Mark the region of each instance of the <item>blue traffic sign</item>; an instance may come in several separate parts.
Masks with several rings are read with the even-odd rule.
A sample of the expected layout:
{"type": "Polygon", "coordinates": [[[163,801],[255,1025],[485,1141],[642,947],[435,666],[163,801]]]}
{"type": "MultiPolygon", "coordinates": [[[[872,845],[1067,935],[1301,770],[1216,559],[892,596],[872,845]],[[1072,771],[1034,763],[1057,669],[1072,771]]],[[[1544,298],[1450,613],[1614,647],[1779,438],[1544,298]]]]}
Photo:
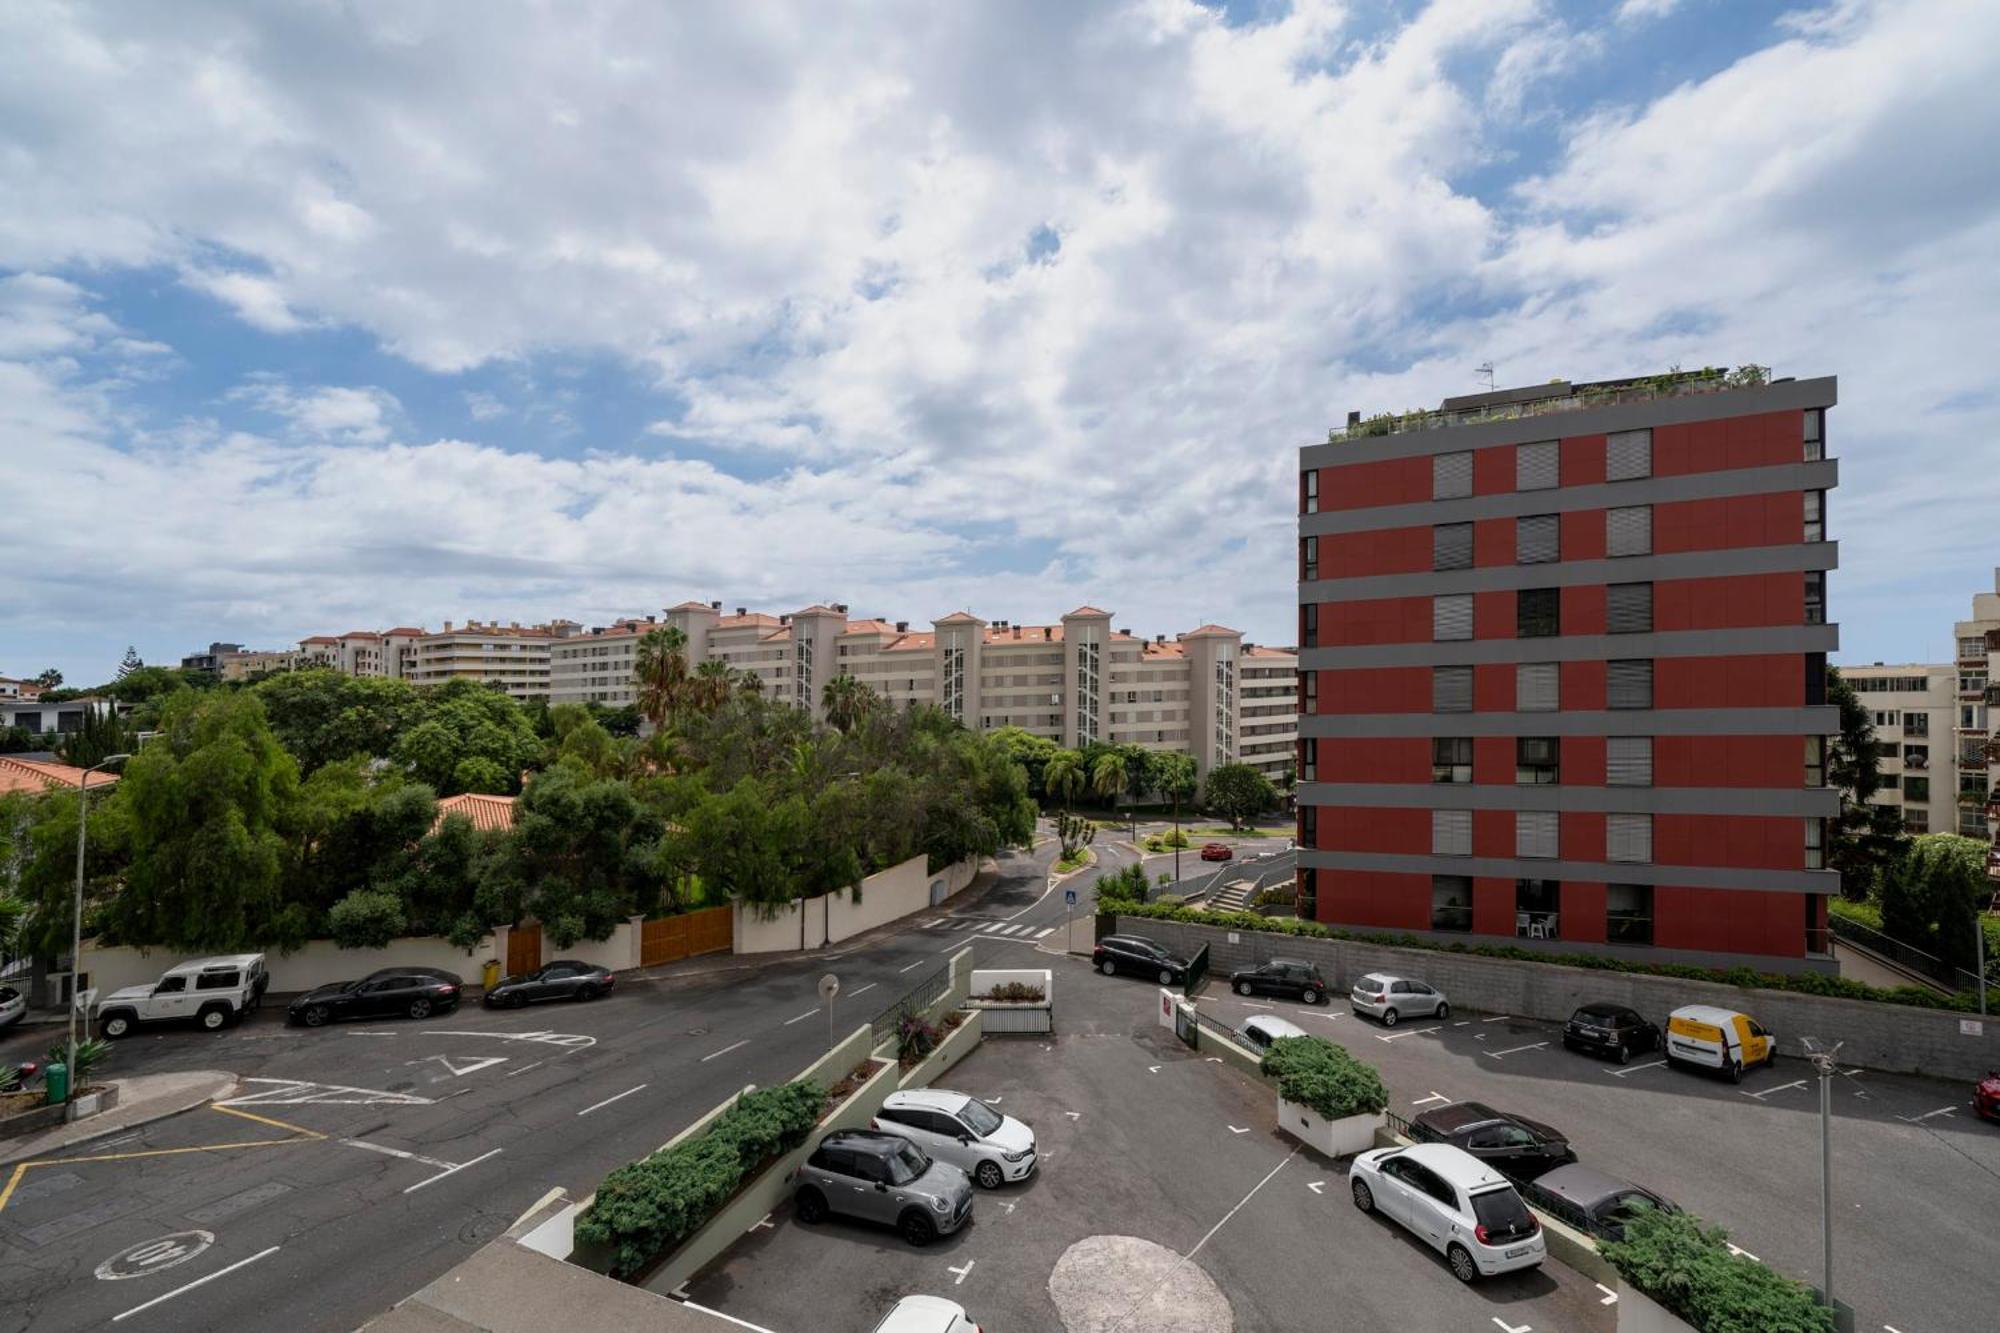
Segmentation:
{"type": "Polygon", "coordinates": [[[1074,906],[1077,901],[1077,894],[1075,889],[1065,889],[1065,902],[1067,906],[1074,906]]]}

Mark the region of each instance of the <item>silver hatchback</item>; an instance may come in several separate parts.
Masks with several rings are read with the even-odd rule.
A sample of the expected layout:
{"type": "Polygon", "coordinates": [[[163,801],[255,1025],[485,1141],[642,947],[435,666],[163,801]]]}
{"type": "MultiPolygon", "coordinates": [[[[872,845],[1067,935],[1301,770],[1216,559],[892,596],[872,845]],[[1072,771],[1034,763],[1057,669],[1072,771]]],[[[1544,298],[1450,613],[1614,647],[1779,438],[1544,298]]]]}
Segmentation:
{"type": "Polygon", "coordinates": [[[801,1223],[816,1224],[833,1213],[894,1227],[907,1242],[918,1247],[959,1230],[970,1220],[973,1200],[972,1181],[963,1170],[927,1156],[917,1145],[901,1135],[869,1130],[848,1130],[829,1133],[795,1175],[794,1209],[801,1223]]]}

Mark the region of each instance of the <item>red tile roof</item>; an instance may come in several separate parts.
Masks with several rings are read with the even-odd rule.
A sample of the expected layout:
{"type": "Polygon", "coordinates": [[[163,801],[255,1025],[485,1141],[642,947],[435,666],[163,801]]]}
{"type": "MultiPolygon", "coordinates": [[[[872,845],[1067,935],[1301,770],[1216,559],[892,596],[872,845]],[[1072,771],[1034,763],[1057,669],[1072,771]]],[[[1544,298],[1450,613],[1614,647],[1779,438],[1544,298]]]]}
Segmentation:
{"type": "MultiPolygon", "coordinates": [[[[58,762],[24,759],[13,756],[0,756],[0,793],[23,791],[39,793],[67,788],[74,791],[85,769],[58,762]]],[[[88,786],[93,789],[114,784],[119,779],[116,774],[101,771],[90,776],[88,786]]]]}
{"type": "Polygon", "coordinates": [[[935,633],[910,633],[903,635],[890,643],[883,645],[883,651],[929,651],[935,648],[935,633]]]}
{"type": "Polygon", "coordinates": [[[437,815],[432,828],[434,833],[449,815],[458,814],[466,816],[476,828],[482,831],[507,830],[514,826],[516,797],[467,793],[442,799],[437,804],[437,815]]]}
{"type": "Polygon", "coordinates": [[[1090,605],[1083,605],[1066,614],[1065,618],[1090,616],[1095,617],[1109,617],[1112,613],[1090,605]]]}
{"type": "Polygon", "coordinates": [[[382,637],[378,632],[364,631],[352,631],[340,636],[340,640],[358,639],[379,641],[382,637]]]}
{"type": "Polygon", "coordinates": [[[384,632],[384,637],[393,636],[422,636],[429,632],[420,627],[397,627],[384,632]]]}
{"type": "Polygon", "coordinates": [[[333,636],[325,635],[314,635],[301,640],[301,644],[314,643],[320,643],[335,644],[340,641],[333,636]]]}
{"type": "Polygon", "coordinates": [[[965,610],[949,614],[933,623],[940,625],[952,625],[970,623],[985,623],[965,610]]]}
{"type": "Polygon", "coordinates": [[[1176,637],[1183,639],[1198,637],[1223,636],[1240,637],[1240,631],[1210,623],[1176,637]]]}
{"type": "Polygon", "coordinates": [[[1275,647],[1266,645],[1247,645],[1243,651],[1244,655],[1250,657],[1268,657],[1275,658],[1282,657],[1287,658],[1296,657],[1296,653],[1293,649],[1275,647]]]}
{"type": "Polygon", "coordinates": [[[715,628],[728,628],[748,626],[767,626],[779,624],[777,618],[763,613],[749,613],[739,616],[732,615],[720,618],[715,628]]]}
{"type": "Polygon", "coordinates": [[[1018,644],[1022,645],[1061,642],[1064,636],[1063,626],[1010,626],[1004,627],[988,627],[984,641],[990,644],[1018,644]],[[1017,639],[1014,632],[1017,628],[1021,631],[1017,639]]]}
{"type": "Polygon", "coordinates": [[[680,611],[691,610],[709,612],[715,611],[717,609],[706,603],[691,599],[668,609],[672,611],[680,611]]]}

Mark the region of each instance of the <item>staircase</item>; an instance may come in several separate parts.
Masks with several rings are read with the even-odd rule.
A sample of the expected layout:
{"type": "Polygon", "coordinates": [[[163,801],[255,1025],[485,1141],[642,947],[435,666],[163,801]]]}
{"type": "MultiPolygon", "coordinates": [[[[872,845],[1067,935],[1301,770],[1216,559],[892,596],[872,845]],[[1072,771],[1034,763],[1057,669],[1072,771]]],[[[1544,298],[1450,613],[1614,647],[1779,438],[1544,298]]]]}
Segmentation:
{"type": "Polygon", "coordinates": [[[1254,880],[1245,878],[1234,880],[1213,893],[1205,905],[1209,909],[1227,911],[1247,911],[1250,907],[1250,901],[1258,886],[1254,880]]]}

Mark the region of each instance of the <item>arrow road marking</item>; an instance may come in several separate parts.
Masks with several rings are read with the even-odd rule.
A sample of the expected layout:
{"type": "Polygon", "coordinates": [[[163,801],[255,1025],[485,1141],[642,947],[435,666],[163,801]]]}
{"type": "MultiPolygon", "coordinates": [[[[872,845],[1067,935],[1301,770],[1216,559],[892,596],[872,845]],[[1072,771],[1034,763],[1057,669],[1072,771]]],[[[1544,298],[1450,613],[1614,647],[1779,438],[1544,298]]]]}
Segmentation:
{"type": "Polygon", "coordinates": [[[1306,1183],[1307,1187],[1316,1194],[1323,1194],[1324,1186],[1324,1182],[1316,1181],[1306,1183]]]}
{"type": "Polygon", "coordinates": [[[1594,1283],[1598,1290],[1606,1294],[1600,1302],[1601,1305],[1613,1305],[1618,1299],[1618,1293],[1601,1283],[1594,1283]]]}
{"type": "Polygon", "coordinates": [[[947,1267],[947,1271],[956,1275],[954,1285],[961,1285],[977,1261],[969,1259],[962,1268],[947,1267]]]}
{"type": "Polygon", "coordinates": [[[1233,1134],[1240,1134],[1249,1132],[1249,1127],[1241,1127],[1229,1126],[1230,1130],[1233,1134]]]}

